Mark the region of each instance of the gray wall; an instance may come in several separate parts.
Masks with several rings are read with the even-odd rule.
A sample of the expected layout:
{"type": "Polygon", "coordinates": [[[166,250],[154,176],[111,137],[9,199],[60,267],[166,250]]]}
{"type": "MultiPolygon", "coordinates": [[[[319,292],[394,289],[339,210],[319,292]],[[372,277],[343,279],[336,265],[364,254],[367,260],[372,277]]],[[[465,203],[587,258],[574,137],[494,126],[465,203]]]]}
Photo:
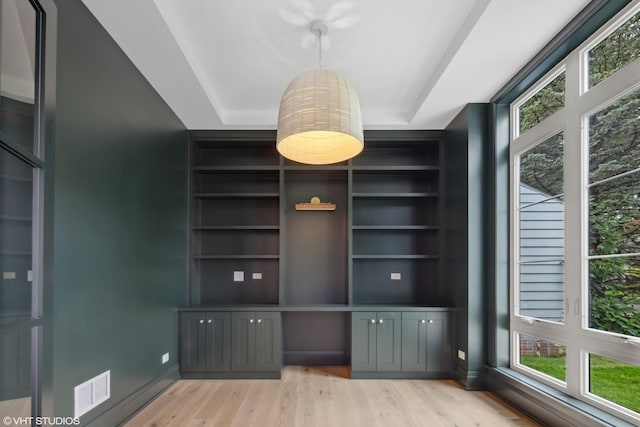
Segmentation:
{"type": "Polygon", "coordinates": [[[445,288],[451,291],[455,309],[453,347],[457,378],[469,389],[484,389],[483,372],[486,357],[485,312],[486,303],[485,264],[485,205],[486,200],[485,169],[485,152],[488,146],[488,104],[468,104],[445,129],[444,158],[444,244],[443,263],[445,288]],[[457,350],[465,352],[465,361],[457,357],[457,350]]]}
{"type": "Polygon", "coordinates": [[[83,425],[111,408],[101,425],[114,425],[131,410],[124,404],[138,397],[146,387],[175,374],[178,356],[176,306],[186,304],[187,279],[187,132],[182,124],[80,1],[58,1],[57,120],[55,167],[53,326],[53,411],[56,416],[73,416],[73,387],[106,370],[111,370],[111,399],[82,418],[83,425]],[[161,354],[170,352],[170,363],[161,365],[161,354]]]}

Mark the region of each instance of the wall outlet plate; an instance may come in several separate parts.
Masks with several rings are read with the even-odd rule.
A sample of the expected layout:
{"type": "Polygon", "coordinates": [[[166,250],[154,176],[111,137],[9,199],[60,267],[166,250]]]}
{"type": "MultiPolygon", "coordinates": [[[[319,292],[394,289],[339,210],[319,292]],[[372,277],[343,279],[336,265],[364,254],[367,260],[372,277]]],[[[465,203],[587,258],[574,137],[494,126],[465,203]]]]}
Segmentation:
{"type": "Polygon", "coordinates": [[[244,280],[244,271],[234,271],[233,276],[234,283],[235,282],[243,282],[244,280]]]}
{"type": "Polygon", "coordinates": [[[390,273],[390,279],[393,280],[401,280],[401,273],[397,272],[393,273],[390,273]]]}
{"type": "Polygon", "coordinates": [[[16,279],[16,272],[3,272],[3,279],[6,280],[12,280],[16,279]]]}
{"type": "Polygon", "coordinates": [[[169,353],[167,352],[162,355],[162,364],[166,364],[169,360],[169,353]]]}
{"type": "Polygon", "coordinates": [[[252,279],[257,280],[262,280],[262,273],[260,272],[255,272],[253,273],[252,274],[252,279]]]}
{"type": "Polygon", "coordinates": [[[466,359],[466,353],[464,351],[460,350],[458,350],[457,353],[459,359],[464,360],[466,359]]]}

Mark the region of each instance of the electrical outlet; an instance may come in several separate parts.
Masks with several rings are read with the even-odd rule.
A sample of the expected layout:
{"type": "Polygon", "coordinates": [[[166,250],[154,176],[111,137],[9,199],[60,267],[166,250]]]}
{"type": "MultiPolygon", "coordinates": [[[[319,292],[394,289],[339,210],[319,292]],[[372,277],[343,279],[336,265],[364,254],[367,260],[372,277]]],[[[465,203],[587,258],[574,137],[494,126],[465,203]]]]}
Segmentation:
{"type": "Polygon", "coordinates": [[[460,350],[457,351],[458,357],[459,359],[464,360],[466,359],[466,355],[464,351],[460,350]]]}
{"type": "Polygon", "coordinates": [[[169,353],[167,352],[162,355],[162,364],[166,364],[169,360],[169,353]]]}
{"type": "Polygon", "coordinates": [[[235,282],[243,282],[244,280],[244,271],[234,271],[233,276],[234,283],[235,282]]]}
{"type": "Polygon", "coordinates": [[[395,273],[390,273],[390,279],[393,280],[401,280],[401,273],[397,272],[395,273]]]}
{"type": "Polygon", "coordinates": [[[255,272],[253,273],[252,274],[252,279],[257,280],[262,280],[262,273],[260,272],[255,272]]]}
{"type": "Polygon", "coordinates": [[[27,280],[28,282],[32,282],[33,281],[33,277],[32,270],[28,270],[27,273],[27,280]]]}
{"type": "Polygon", "coordinates": [[[16,273],[14,272],[3,272],[3,279],[8,280],[12,280],[16,279],[16,273]]]}

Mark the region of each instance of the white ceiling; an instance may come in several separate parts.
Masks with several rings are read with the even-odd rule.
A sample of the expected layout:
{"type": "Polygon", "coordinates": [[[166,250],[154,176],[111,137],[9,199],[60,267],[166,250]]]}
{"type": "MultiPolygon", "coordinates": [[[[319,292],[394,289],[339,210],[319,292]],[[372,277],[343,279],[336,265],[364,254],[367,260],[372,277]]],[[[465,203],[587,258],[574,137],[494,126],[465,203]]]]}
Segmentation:
{"type": "Polygon", "coordinates": [[[357,0],[345,1],[295,0],[82,0],[189,129],[275,129],[280,98],[288,83],[297,75],[318,67],[318,44],[310,29],[311,20],[322,19],[328,20],[329,30],[323,41],[322,67],[341,73],[352,82],[358,93],[363,113],[365,129],[443,129],[466,103],[486,102],[590,1],[586,0],[357,0]]]}

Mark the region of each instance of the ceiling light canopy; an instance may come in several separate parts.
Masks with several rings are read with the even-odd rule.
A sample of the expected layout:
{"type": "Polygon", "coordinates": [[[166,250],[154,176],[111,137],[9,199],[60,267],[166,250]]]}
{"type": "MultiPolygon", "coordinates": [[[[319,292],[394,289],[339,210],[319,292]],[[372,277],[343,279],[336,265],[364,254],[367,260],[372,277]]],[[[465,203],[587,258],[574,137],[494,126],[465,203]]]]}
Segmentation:
{"type": "Polygon", "coordinates": [[[276,147],[280,154],[286,158],[297,162],[317,165],[338,163],[349,159],[360,153],[364,147],[362,117],[358,97],[351,83],[341,75],[332,71],[321,69],[322,35],[327,32],[326,21],[313,21],[310,30],[318,35],[320,69],[309,71],[296,78],[289,84],[282,97],[279,112],[276,147]]]}

